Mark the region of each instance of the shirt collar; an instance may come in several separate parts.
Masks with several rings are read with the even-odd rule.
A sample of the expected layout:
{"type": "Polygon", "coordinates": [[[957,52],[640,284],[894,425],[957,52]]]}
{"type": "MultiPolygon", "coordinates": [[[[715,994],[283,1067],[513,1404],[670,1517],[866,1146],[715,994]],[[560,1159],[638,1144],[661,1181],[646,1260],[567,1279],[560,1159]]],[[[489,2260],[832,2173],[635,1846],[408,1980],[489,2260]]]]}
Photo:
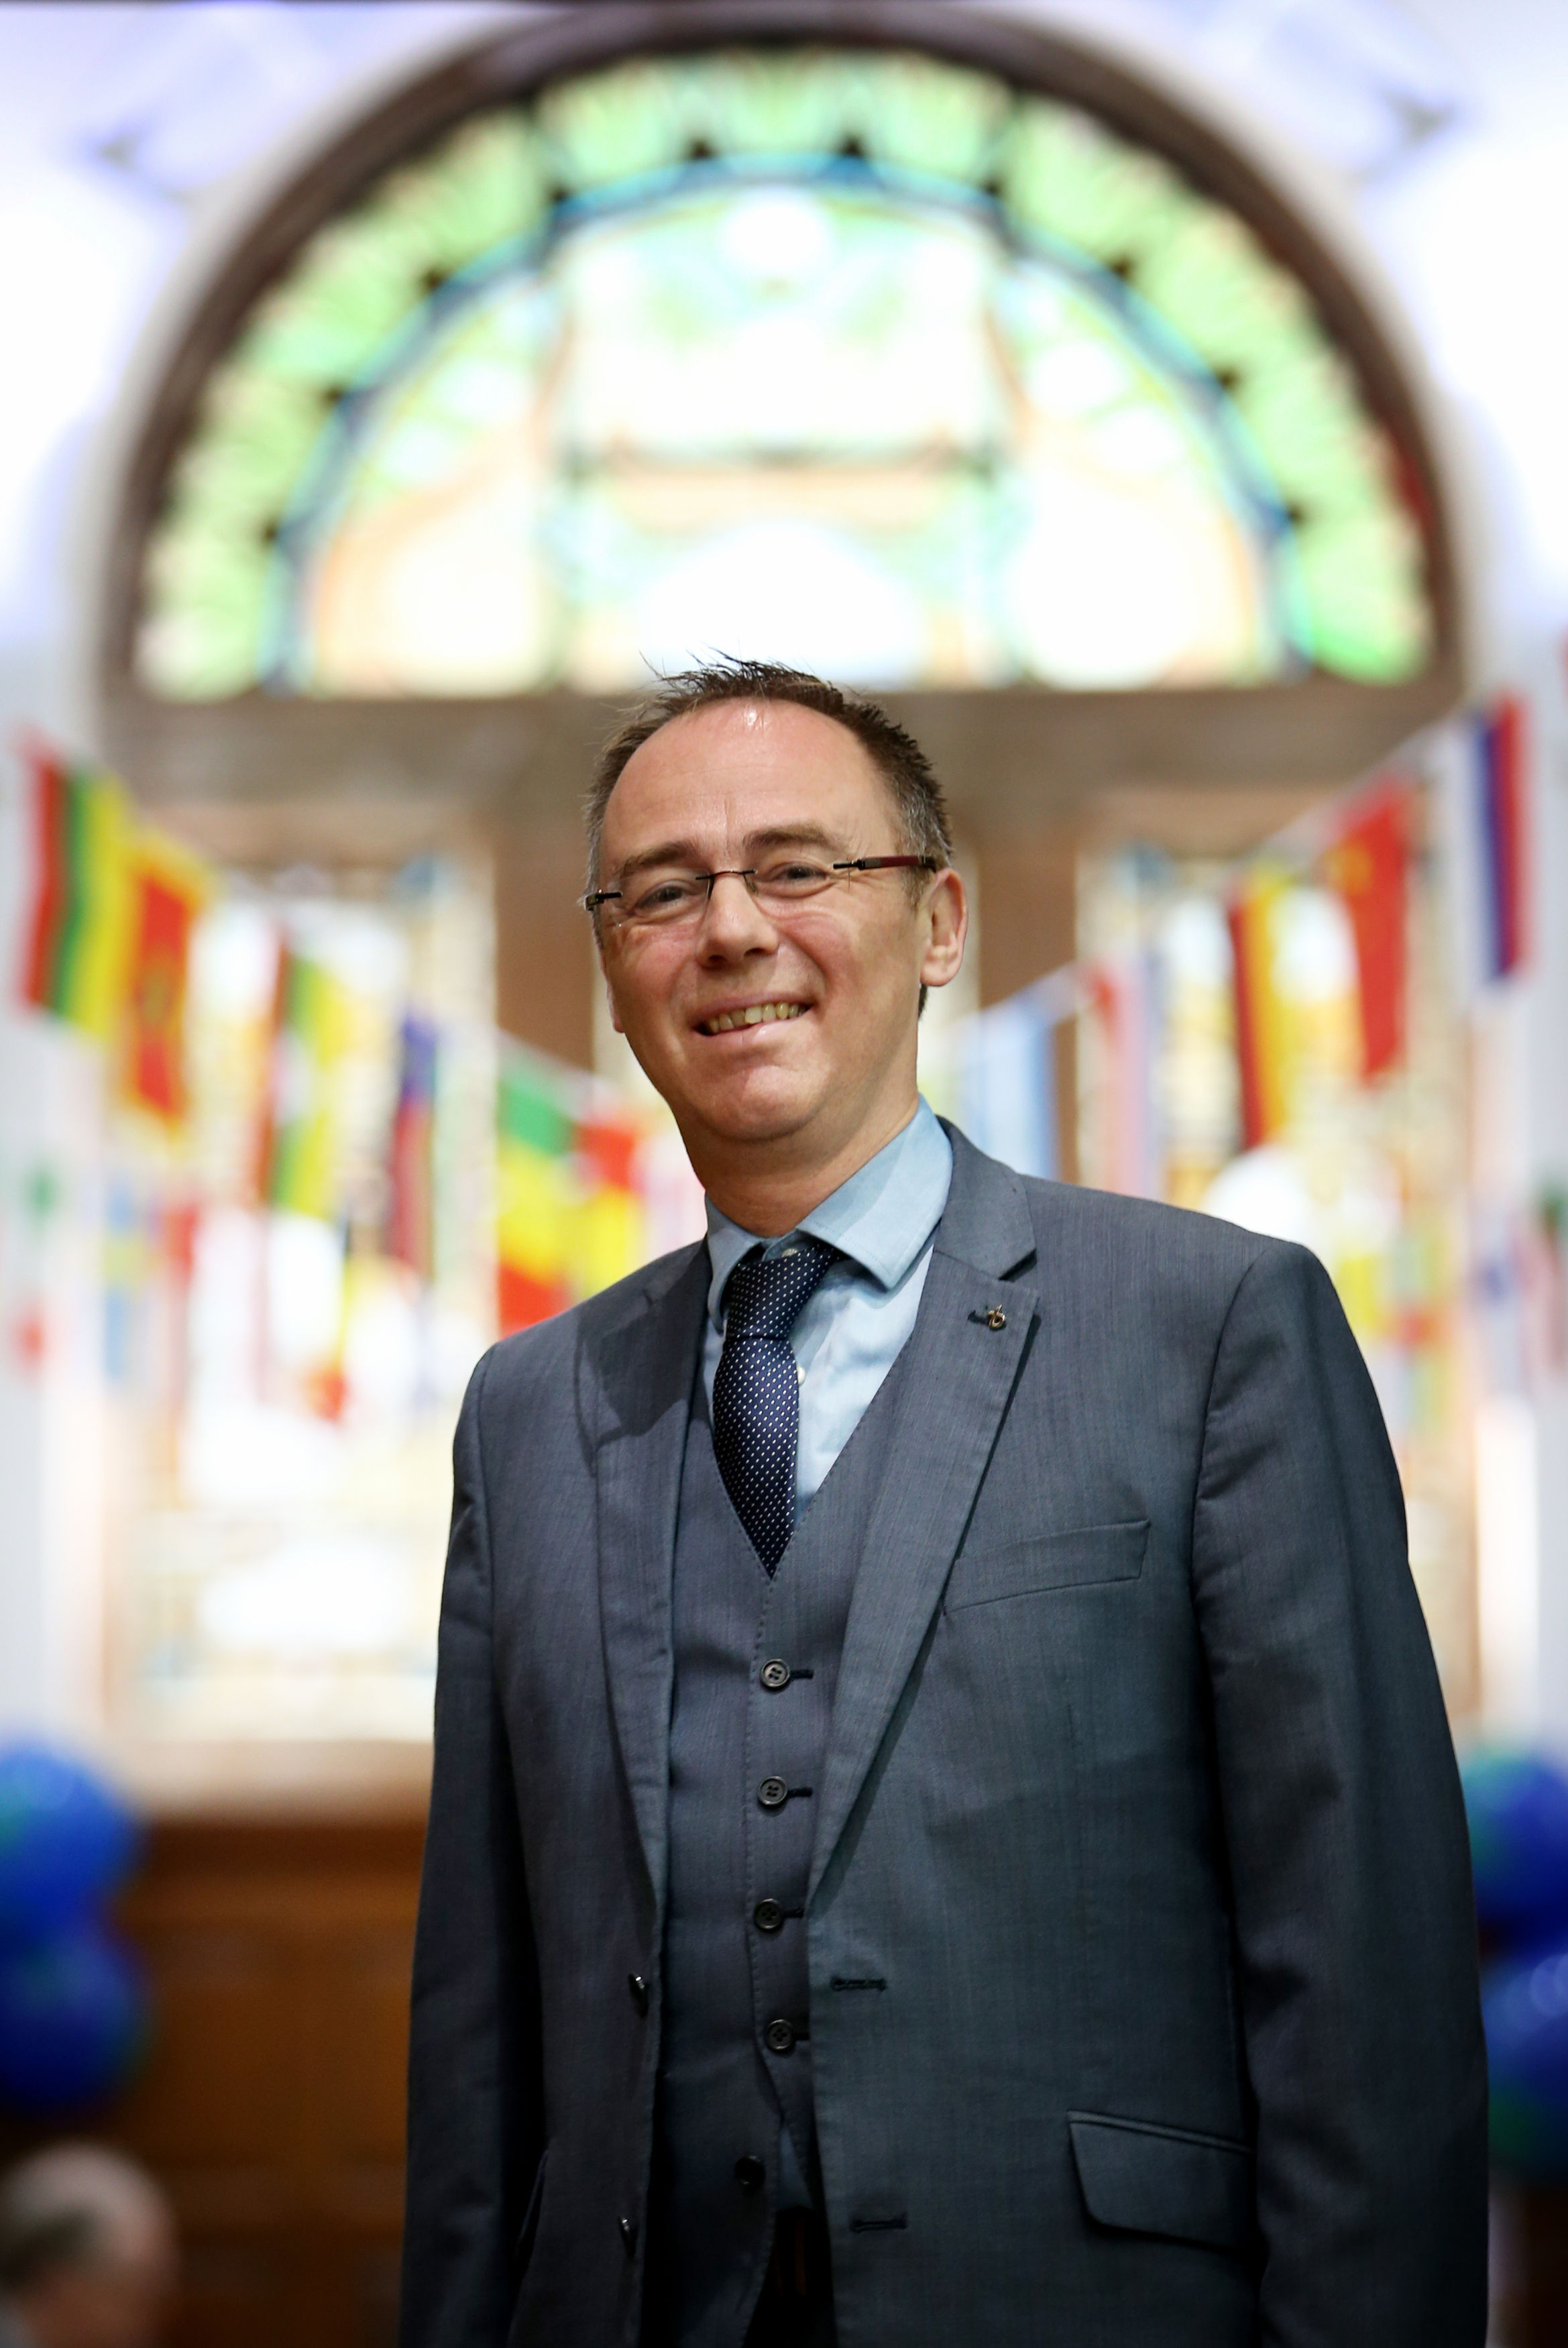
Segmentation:
{"type": "Polygon", "coordinates": [[[730,1273],[746,1253],[760,1243],[772,1254],[800,1232],[828,1241],[886,1292],[897,1286],[921,1255],[945,1208],[951,1179],[952,1150],[945,1132],[923,1098],[909,1123],[876,1154],[802,1220],[795,1231],[764,1242],[726,1217],[710,1200],[707,1203],[708,1245],[712,1272],[707,1307],[714,1327],[723,1330],[722,1299],[730,1273]]]}

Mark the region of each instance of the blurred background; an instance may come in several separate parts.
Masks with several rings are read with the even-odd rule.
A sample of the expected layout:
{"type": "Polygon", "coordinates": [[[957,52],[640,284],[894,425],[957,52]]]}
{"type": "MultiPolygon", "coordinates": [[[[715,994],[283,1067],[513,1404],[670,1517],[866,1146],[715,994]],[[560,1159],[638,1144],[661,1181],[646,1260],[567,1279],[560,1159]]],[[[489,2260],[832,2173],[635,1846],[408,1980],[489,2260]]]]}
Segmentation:
{"type": "Polygon", "coordinates": [[[1568,583],[1559,243],[1568,207],[1568,17],[1546,0],[702,1],[651,6],[212,4],[0,10],[0,273],[10,325],[0,425],[0,2154],[86,2135],[145,2165],[180,2231],[180,2292],[143,2292],[145,2336],[215,2347],[382,2348],[395,2323],[404,2041],[453,1420],[483,1347],[701,1231],[701,1200],[669,1120],[607,1025],[582,911],[579,798],[612,709],[656,669],[725,653],[794,661],[883,695],[936,757],[978,913],[968,969],[927,1014],[921,1082],[936,1107],[1024,1170],[1167,1199],[1307,1242],[1329,1266],[1374,1375],[1406,1485],[1413,1565],[1467,1770],[1491,1986],[1498,2343],[1568,2340],[1568,583]]]}

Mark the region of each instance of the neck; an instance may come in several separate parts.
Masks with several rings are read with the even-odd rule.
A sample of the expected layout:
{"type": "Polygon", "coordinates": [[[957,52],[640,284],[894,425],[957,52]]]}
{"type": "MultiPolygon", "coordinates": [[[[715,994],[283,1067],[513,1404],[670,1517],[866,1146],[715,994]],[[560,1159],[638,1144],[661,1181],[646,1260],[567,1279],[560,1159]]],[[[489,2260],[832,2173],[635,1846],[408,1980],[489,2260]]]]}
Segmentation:
{"type": "Polygon", "coordinates": [[[787,1233],[907,1127],[918,1108],[917,1096],[912,1093],[878,1117],[863,1125],[827,1153],[811,1148],[804,1134],[750,1144],[716,1141],[712,1136],[683,1135],[692,1164],[709,1199],[738,1227],[763,1239],[787,1233]]]}

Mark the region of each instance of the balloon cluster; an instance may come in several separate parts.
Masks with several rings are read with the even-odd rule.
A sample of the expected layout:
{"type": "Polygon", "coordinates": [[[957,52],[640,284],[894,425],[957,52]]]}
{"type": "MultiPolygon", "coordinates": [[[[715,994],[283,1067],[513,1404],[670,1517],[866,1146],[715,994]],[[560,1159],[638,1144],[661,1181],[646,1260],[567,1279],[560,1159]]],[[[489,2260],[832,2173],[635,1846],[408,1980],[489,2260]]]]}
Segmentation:
{"type": "Polygon", "coordinates": [[[1568,2180],[1568,1773],[1543,1756],[1485,1750],[1472,1755],[1462,1767],[1479,1921],[1489,1960],[1483,1978],[1483,2006],[1491,2079],[1491,2139],[1497,2165],[1530,2180],[1568,2180]]]}
{"type": "Polygon", "coordinates": [[[145,2034],[148,1998],[135,1958],[103,1921],[103,1904],[126,1875],[136,1855],[138,1832],[128,1809],[98,1778],[74,1760],[38,1743],[0,1746],[0,2103],[36,2112],[83,2106],[110,2094],[135,2063],[145,2034]]]}

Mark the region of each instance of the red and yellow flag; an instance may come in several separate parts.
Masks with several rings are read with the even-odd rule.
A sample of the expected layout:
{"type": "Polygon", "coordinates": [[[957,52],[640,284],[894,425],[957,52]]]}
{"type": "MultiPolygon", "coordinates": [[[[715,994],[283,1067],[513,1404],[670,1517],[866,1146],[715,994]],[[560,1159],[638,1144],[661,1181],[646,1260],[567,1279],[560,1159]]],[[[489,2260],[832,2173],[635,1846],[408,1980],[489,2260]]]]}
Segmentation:
{"type": "Polygon", "coordinates": [[[1361,1030],[1361,1075],[1368,1080],[1399,1062],[1404,1052],[1408,981],[1408,885],[1412,793],[1409,784],[1392,781],[1347,828],[1324,859],[1325,876],[1344,902],[1352,930],[1357,964],[1361,1030]]]}
{"type": "Polygon", "coordinates": [[[1243,1148],[1251,1148],[1268,1141],[1285,1128],[1289,1113],[1290,1025],[1276,970],[1277,910],[1289,886],[1286,873],[1261,864],[1245,873],[1225,911],[1233,946],[1236,1052],[1240,1081],[1243,1148]]]}
{"type": "Polygon", "coordinates": [[[281,948],[274,1008],[272,1061],[260,1156],[260,1194],[264,1204],[326,1220],[335,1220],[341,1205],[340,1113],[336,1080],[350,1038],[353,1013],[347,988],[320,963],[285,945],[281,948]]]}
{"type": "Polygon", "coordinates": [[[115,778],[71,764],[40,745],[25,752],[30,770],[36,848],[36,880],[22,988],[24,999],[107,1041],[117,1028],[122,1006],[132,910],[132,815],[128,800],[115,778]]]}
{"type": "Polygon", "coordinates": [[[185,1011],[191,933],[209,894],[209,876],[198,860],[162,835],[143,831],[137,838],[133,853],[128,973],[126,986],[123,1086],[129,1100],[172,1123],[183,1118],[188,1104],[185,1056],[185,1011]]]}

